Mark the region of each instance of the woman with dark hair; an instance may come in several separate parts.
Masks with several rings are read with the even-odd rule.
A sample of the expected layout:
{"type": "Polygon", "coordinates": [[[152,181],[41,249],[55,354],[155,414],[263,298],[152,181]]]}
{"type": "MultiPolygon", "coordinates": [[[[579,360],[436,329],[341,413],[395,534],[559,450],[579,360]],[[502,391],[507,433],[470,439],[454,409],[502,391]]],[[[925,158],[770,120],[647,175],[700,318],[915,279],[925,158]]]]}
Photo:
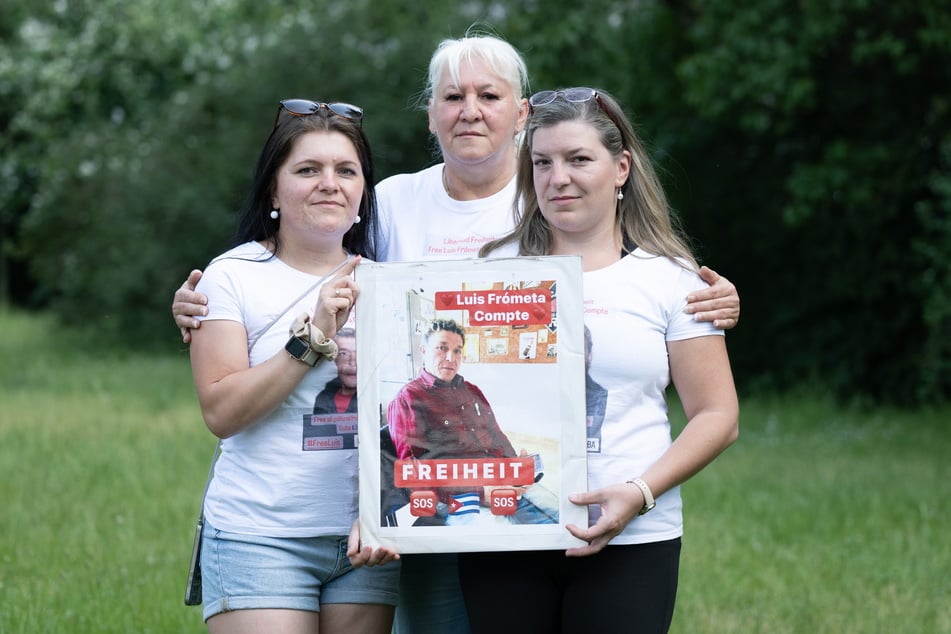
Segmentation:
{"type": "MultiPolygon", "coordinates": [[[[357,106],[295,99],[281,102],[275,125],[260,154],[247,206],[239,222],[236,246],[210,262],[198,287],[208,298],[208,312],[192,340],[191,359],[197,394],[206,425],[222,442],[204,504],[205,523],[201,551],[203,611],[210,632],[261,631],[308,632],[390,632],[397,594],[400,565],[352,567],[347,556],[360,548],[347,539],[357,517],[357,449],[307,432],[315,396],[336,375],[334,334],[345,325],[360,291],[350,276],[361,256],[373,257],[376,214],[370,147],[361,128],[362,112],[357,106]]],[[[368,558],[381,564],[393,557],[379,551],[368,558]]]]}

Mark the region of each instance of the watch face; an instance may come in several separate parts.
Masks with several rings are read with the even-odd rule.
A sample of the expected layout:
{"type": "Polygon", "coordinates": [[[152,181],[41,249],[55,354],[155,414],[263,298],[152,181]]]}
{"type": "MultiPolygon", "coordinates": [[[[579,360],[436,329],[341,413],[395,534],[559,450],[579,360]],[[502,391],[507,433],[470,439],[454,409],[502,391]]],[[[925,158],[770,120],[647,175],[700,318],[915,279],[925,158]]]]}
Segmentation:
{"type": "Polygon", "coordinates": [[[291,355],[298,359],[302,358],[309,347],[303,340],[293,337],[288,340],[285,348],[291,355]]]}
{"type": "Polygon", "coordinates": [[[313,367],[316,364],[317,354],[311,354],[310,346],[304,341],[296,337],[291,337],[285,346],[285,350],[293,357],[313,367]],[[309,356],[313,357],[313,359],[306,358],[309,356]]]}

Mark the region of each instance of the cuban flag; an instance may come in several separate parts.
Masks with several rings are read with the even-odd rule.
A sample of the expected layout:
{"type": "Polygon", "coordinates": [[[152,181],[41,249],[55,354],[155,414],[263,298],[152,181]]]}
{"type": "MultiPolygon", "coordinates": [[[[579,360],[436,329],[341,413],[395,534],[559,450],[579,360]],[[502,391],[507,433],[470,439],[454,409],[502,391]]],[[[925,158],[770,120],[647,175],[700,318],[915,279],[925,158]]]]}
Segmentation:
{"type": "Polygon", "coordinates": [[[479,514],[480,496],[478,492],[469,492],[453,495],[449,511],[451,515],[456,515],[479,514]]]}

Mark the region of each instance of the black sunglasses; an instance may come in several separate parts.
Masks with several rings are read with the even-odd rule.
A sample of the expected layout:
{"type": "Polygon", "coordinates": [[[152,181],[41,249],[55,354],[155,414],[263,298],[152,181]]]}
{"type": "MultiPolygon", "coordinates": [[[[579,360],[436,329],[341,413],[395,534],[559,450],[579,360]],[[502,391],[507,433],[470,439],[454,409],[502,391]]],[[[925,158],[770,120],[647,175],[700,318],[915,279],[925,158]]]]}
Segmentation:
{"type": "Polygon", "coordinates": [[[363,114],[363,109],[351,104],[340,102],[318,102],[305,99],[287,99],[280,102],[273,127],[277,127],[282,111],[287,111],[290,115],[301,117],[315,114],[325,107],[333,114],[356,122],[362,126],[363,114]]]}

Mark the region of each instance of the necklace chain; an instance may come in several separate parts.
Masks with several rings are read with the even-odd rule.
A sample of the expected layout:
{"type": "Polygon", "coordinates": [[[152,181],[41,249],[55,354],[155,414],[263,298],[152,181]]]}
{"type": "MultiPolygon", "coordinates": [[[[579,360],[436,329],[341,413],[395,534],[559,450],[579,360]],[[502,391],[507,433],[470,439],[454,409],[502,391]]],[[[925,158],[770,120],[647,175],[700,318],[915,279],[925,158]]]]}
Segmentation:
{"type": "Polygon", "coordinates": [[[442,183],[444,187],[446,194],[452,197],[449,189],[445,164],[442,171],[442,183]]]}

